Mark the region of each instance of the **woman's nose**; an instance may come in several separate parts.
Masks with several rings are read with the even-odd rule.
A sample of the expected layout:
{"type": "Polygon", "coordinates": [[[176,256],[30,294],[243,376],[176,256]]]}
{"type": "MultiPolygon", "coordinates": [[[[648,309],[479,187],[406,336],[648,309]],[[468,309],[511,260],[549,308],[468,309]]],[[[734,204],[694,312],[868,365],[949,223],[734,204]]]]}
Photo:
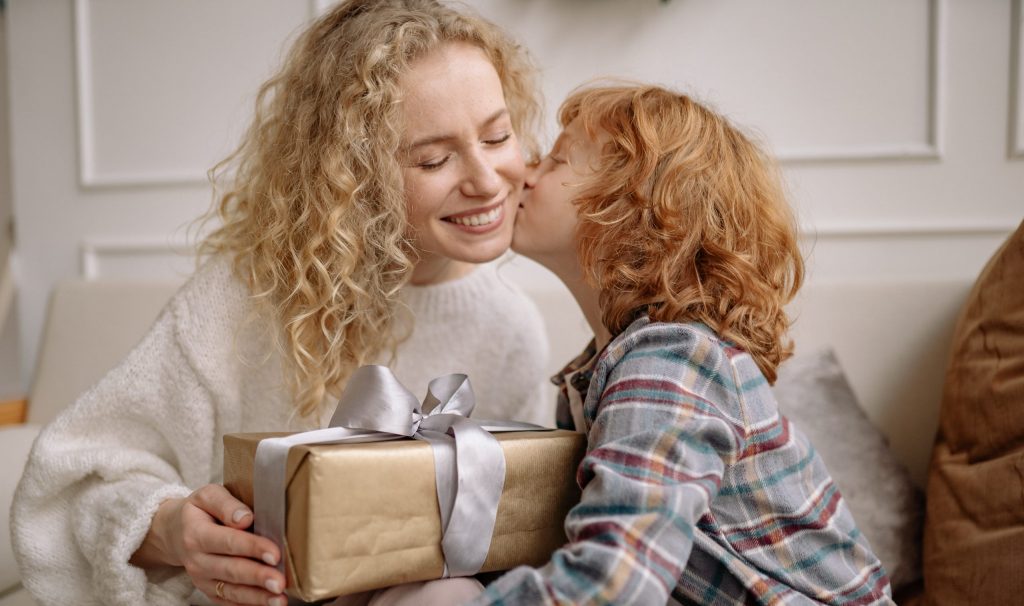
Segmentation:
{"type": "Polygon", "coordinates": [[[463,193],[470,197],[490,198],[499,194],[502,186],[502,180],[498,172],[497,167],[484,153],[471,158],[467,165],[465,177],[463,181],[463,193]]]}

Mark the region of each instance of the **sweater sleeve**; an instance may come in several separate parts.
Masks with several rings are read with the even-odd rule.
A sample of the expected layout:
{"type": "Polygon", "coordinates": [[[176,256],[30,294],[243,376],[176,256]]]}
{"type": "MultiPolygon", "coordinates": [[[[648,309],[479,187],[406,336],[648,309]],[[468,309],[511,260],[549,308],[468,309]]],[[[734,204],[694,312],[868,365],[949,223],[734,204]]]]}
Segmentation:
{"type": "Polygon", "coordinates": [[[588,452],[577,475],[583,489],[581,502],[569,512],[565,526],[569,544],[555,552],[547,565],[539,569],[520,567],[501,577],[471,604],[665,604],[691,553],[695,527],[718,492],[726,463],[736,458],[743,448],[743,437],[722,409],[737,403],[715,401],[708,396],[729,399],[728,390],[697,390],[693,343],[660,343],[655,340],[641,340],[613,366],[602,389],[588,437],[588,452]]]}
{"type": "Polygon", "coordinates": [[[158,505],[168,498],[187,496],[194,488],[210,482],[216,419],[215,403],[182,349],[175,306],[180,292],[129,356],[41,432],[34,446],[12,506],[12,538],[26,588],[43,604],[184,604],[193,587],[181,568],[147,572],[128,563],[131,556],[142,543],[158,505]]]}

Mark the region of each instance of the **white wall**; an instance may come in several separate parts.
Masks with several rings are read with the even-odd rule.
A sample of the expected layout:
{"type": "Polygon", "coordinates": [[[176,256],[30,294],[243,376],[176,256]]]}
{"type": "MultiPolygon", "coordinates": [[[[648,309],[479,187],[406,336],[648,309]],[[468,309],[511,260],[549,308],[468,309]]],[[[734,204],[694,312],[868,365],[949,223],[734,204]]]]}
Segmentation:
{"type": "MultiPolygon", "coordinates": [[[[610,74],[656,81],[685,89],[764,136],[781,159],[804,227],[813,280],[963,278],[975,275],[999,242],[1024,218],[1024,105],[1021,51],[1021,0],[867,0],[839,3],[810,0],[537,0],[481,0],[469,2],[522,38],[543,68],[549,115],[570,88],[593,76],[610,74]]],[[[273,70],[285,39],[327,2],[288,0],[12,0],[8,6],[13,196],[18,235],[21,358],[27,378],[34,359],[47,294],[54,281],[79,274],[148,276],[183,274],[191,265],[169,250],[184,239],[184,228],[210,201],[202,174],[236,139],[259,82],[273,70]]],[[[552,278],[534,265],[517,260],[509,271],[518,279],[562,297],[552,278]]],[[[559,344],[559,353],[578,344],[559,344]]]]}
{"type": "Polygon", "coordinates": [[[13,304],[13,290],[14,278],[10,269],[9,256],[12,250],[13,208],[11,193],[10,149],[8,115],[8,99],[6,13],[0,9],[0,400],[19,398],[22,394],[18,342],[18,332],[16,308],[13,304]]]}
{"type": "Polygon", "coordinates": [[[18,229],[19,307],[21,313],[23,374],[26,385],[36,354],[47,295],[55,281],[76,275],[153,277],[182,276],[192,268],[191,261],[179,254],[189,223],[209,207],[210,195],[204,172],[230,149],[244,125],[257,88],[277,64],[285,39],[317,12],[314,1],[182,0],[171,3],[154,0],[16,0],[8,4],[14,203],[18,229]]]}
{"type": "MultiPolygon", "coordinates": [[[[12,205],[10,181],[11,177],[10,164],[10,150],[8,112],[8,101],[7,54],[6,50],[7,32],[6,14],[0,9],[0,265],[6,260],[11,247],[12,205]]],[[[1,325],[4,318],[0,318],[1,325]]]]}
{"type": "Polygon", "coordinates": [[[521,35],[543,64],[550,115],[568,90],[584,80],[607,73],[669,84],[690,92],[766,138],[785,166],[793,198],[813,246],[812,259],[815,279],[973,275],[998,241],[1024,217],[1023,111],[1013,115],[1009,105],[1022,105],[1020,65],[1011,73],[1011,54],[1020,55],[1020,16],[1011,24],[1011,1],[865,0],[854,3],[827,3],[816,0],[733,1],[707,0],[596,2],[589,0],[493,0],[483,3],[485,12],[521,35]]]}

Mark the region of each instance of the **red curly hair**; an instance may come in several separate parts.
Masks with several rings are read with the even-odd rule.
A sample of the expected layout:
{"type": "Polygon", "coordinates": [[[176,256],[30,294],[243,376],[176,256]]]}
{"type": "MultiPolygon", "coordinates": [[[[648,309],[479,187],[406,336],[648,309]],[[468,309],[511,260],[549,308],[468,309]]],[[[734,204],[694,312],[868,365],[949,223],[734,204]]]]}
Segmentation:
{"type": "Polygon", "coordinates": [[[577,120],[593,142],[606,135],[595,170],[576,201],[580,220],[576,237],[577,253],[589,283],[599,289],[603,323],[613,335],[620,333],[639,315],[646,313],[655,322],[703,322],[722,337],[749,353],[770,383],[775,383],[777,366],[792,354],[793,345],[786,335],[790,323],[784,309],[802,284],[804,271],[794,218],[786,200],[777,166],[766,153],[721,116],[686,96],[656,86],[598,86],[575,91],[561,106],[559,120],[564,127],[577,120]]]}

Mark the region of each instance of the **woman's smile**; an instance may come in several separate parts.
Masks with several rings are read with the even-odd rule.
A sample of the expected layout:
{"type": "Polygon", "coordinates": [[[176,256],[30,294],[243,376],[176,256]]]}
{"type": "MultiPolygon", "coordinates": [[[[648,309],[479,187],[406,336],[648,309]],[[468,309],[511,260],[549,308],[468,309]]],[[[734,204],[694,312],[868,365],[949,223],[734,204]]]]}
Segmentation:
{"type": "Polygon", "coordinates": [[[505,218],[505,198],[503,200],[489,206],[447,216],[441,220],[452,224],[455,228],[472,233],[486,233],[500,227],[505,218]]]}

